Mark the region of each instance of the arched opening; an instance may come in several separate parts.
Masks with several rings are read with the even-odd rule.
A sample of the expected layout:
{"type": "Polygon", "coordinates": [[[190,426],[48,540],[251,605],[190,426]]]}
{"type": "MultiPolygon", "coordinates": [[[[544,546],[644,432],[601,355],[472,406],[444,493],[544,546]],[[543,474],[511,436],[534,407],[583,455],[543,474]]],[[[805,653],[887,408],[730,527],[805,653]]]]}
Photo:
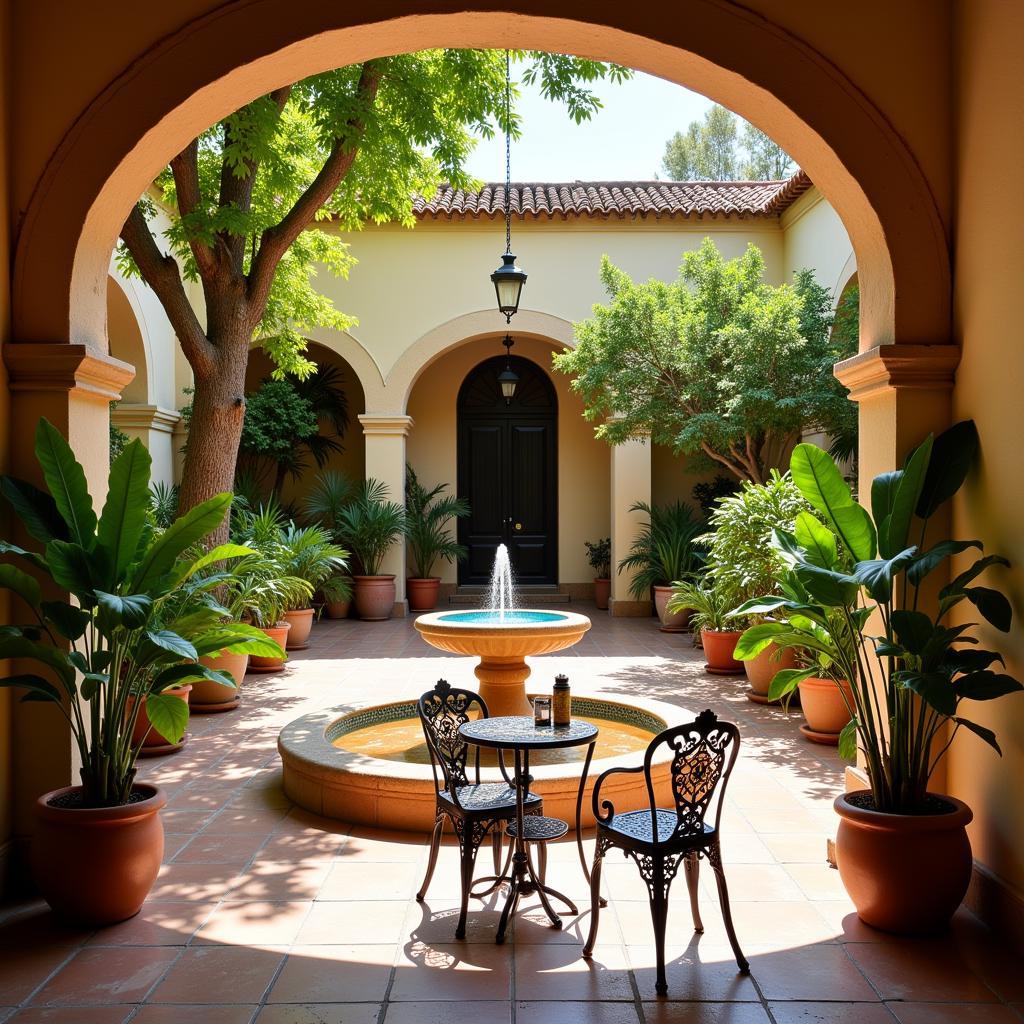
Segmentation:
{"type": "Polygon", "coordinates": [[[107,327],[109,351],[112,356],[129,364],[135,369],[135,378],[122,390],[122,402],[130,404],[146,404],[150,401],[149,366],[145,342],[137,313],[121,283],[115,277],[109,276],[107,288],[107,327]]]}

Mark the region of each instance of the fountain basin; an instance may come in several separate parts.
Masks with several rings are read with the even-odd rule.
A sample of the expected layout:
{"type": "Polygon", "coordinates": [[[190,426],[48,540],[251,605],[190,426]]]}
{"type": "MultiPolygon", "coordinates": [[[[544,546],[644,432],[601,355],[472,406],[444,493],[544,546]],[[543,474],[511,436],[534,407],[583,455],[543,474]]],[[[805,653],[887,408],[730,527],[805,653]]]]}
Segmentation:
{"type": "MultiPolygon", "coordinates": [[[[409,831],[430,831],[434,822],[434,782],[428,759],[414,749],[424,744],[414,701],[344,705],[298,718],[281,731],[278,744],[283,766],[283,787],[289,799],[316,814],[355,824],[409,831]]],[[[640,765],[649,739],[665,728],[693,719],[690,713],[667,703],[630,697],[628,704],[604,696],[573,696],[573,714],[594,721],[603,731],[588,773],[582,821],[585,828],[593,824],[590,795],[595,778],[609,767],[640,765]],[[612,743],[601,746],[601,739],[614,738],[612,743]]],[[[531,758],[532,789],[544,797],[545,813],[574,824],[576,800],[585,748],[576,749],[577,760],[537,763],[531,758]]],[[[650,806],[642,774],[612,776],[602,790],[602,799],[610,799],[618,812],[650,806]]],[[[660,806],[673,806],[669,777],[670,751],[665,746],[654,762],[655,797],[660,806]]],[[[497,767],[482,767],[483,781],[500,781],[497,767]]]]}
{"type": "Polygon", "coordinates": [[[480,684],[479,691],[492,716],[533,714],[526,696],[525,683],[531,672],[525,657],[552,653],[576,645],[591,626],[590,618],[576,613],[546,610],[505,611],[484,610],[436,612],[418,617],[413,624],[427,644],[450,653],[479,656],[480,660],[474,671],[480,684]]]}

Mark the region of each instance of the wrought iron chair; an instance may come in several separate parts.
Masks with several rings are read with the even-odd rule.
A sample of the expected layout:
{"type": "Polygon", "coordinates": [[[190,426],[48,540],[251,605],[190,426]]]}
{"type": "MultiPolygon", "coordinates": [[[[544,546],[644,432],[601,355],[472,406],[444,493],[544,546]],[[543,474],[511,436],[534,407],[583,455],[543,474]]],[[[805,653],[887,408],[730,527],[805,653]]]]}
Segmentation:
{"type": "Polygon", "coordinates": [[[657,959],[656,992],[667,995],[664,952],[669,890],[681,863],[685,869],[695,932],[704,932],[698,905],[698,875],[700,858],[705,856],[715,873],[725,926],[740,972],[747,973],[750,965],[741,950],[734,929],[720,850],[719,829],[725,790],[739,751],[739,729],[732,723],[720,722],[713,712],[706,709],[695,721],[665,730],[649,743],[642,766],[608,769],[596,780],[592,800],[597,826],[596,846],[591,876],[592,924],[582,955],[590,957],[597,939],[600,907],[599,895],[602,861],[609,848],[618,848],[634,860],[648,889],[655,936],[657,959]],[[650,807],[617,815],[611,802],[598,799],[604,780],[616,773],[644,773],[650,807]],[[656,807],[652,774],[652,761],[663,744],[674,750],[670,768],[675,808],[668,809],[656,807]]]}
{"type": "MultiPolygon", "coordinates": [[[[426,873],[416,899],[420,902],[424,900],[435,869],[445,820],[449,820],[460,845],[461,879],[461,907],[455,938],[464,938],[469,895],[483,896],[497,888],[507,872],[513,845],[509,844],[509,856],[502,866],[502,837],[509,822],[514,822],[516,813],[516,790],[499,751],[498,761],[504,782],[480,783],[480,747],[475,747],[475,782],[469,780],[469,744],[460,736],[459,727],[471,718],[471,711],[478,710],[482,717],[489,717],[486,703],[473,691],[452,687],[443,679],[419,699],[417,707],[429,751],[436,790],[435,823],[426,873]],[[491,837],[495,875],[478,881],[493,883],[489,889],[473,893],[473,875],[478,848],[489,833],[491,837]]],[[[531,792],[524,801],[524,814],[542,814],[542,798],[531,792]]]]}

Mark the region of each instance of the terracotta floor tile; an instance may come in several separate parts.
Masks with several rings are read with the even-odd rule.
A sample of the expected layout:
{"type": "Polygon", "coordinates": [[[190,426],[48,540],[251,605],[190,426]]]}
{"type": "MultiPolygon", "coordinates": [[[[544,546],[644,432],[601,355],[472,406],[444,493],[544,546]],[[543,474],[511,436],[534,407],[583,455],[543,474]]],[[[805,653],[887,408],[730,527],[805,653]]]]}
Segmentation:
{"type": "MultiPolygon", "coordinates": [[[[269,900],[276,901],[299,900],[311,900],[317,897],[331,868],[331,861],[309,861],[295,862],[258,858],[237,878],[228,897],[232,900],[269,900]]],[[[364,889],[362,895],[372,891],[376,896],[376,888],[364,889]]],[[[403,896],[409,891],[405,888],[403,896]]]]}
{"type": "Polygon", "coordinates": [[[204,828],[213,819],[213,812],[208,810],[182,809],[168,807],[161,814],[166,834],[179,834],[192,835],[204,828]]]}
{"type": "MultiPolygon", "coordinates": [[[[568,1024],[572,1022],[591,1024],[635,1024],[639,1021],[635,1005],[631,1002],[625,1003],[601,1004],[573,1002],[532,1002],[518,1001],[516,1005],[516,1020],[522,1024],[568,1024]]],[[[494,1021],[506,1019],[497,1016],[494,1021]]],[[[490,1018],[477,1018],[484,1021],[490,1018]]]]}
{"type": "Polygon", "coordinates": [[[265,836],[245,834],[239,835],[212,835],[201,833],[189,839],[187,844],[180,849],[174,859],[175,864],[225,864],[240,870],[246,866],[258,852],[265,841],[265,836]]]}
{"type": "Polygon", "coordinates": [[[760,840],[777,862],[785,864],[797,863],[820,864],[827,864],[827,843],[824,838],[813,834],[766,834],[760,834],[760,840]]]}
{"type": "Polygon", "coordinates": [[[260,1003],[284,957],[280,953],[241,947],[219,947],[199,946],[186,949],[149,997],[149,1002],[183,1004],[260,1003]]]}
{"type": "Polygon", "coordinates": [[[818,901],[841,900],[846,898],[846,892],[838,872],[825,863],[818,864],[787,864],[786,870],[796,883],[803,894],[807,899],[818,901]]]}
{"type": "Polygon", "coordinates": [[[260,852],[263,856],[280,859],[333,859],[340,851],[346,836],[330,833],[315,833],[308,835],[298,835],[274,833],[266,841],[260,852]]]}
{"type": "Polygon", "coordinates": [[[385,997],[396,953],[395,946],[345,946],[294,946],[268,997],[269,1003],[329,1002],[380,1002],[385,997]]]}
{"type": "Polygon", "coordinates": [[[180,851],[193,837],[188,834],[175,834],[165,833],[164,838],[164,851],[162,860],[165,864],[171,862],[180,851]]]}
{"type": "Polygon", "coordinates": [[[288,945],[294,942],[308,915],[312,904],[306,901],[290,901],[286,902],[223,902],[196,934],[194,942],[199,944],[220,943],[245,946],[277,946],[288,945]]]}
{"type": "MultiPolygon", "coordinates": [[[[507,1024],[511,1019],[511,1003],[495,1001],[483,1002],[469,1002],[459,1001],[456,1015],[450,1003],[393,1003],[389,1005],[384,1024],[454,1024],[454,1020],[473,1021],[479,1024],[507,1024]]],[[[570,1016],[562,1016],[560,1024],[569,1024],[574,1018],[570,1016]]],[[[521,1014],[518,1020],[530,1024],[532,1017],[521,1014]]]]}
{"type": "Polygon", "coordinates": [[[138,1014],[132,1018],[132,1024],[249,1024],[258,1008],[257,1004],[243,1005],[159,1005],[149,1004],[140,1008],[138,1014]]]}
{"type": "Polygon", "coordinates": [[[882,1003],[823,1002],[772,1002],[768,1005],[777,1024],[850,1024],[854,1021],[858,1024],[894,1024],[893,1017],[882,1003]]]}
{"type": "Polygon", "coordinates": [[[7,1019],[16,1024],[124,1024],[135,1007],[128,1005],[113,1006],[34,1007],[19,1010],[7,1019]]]}
{"type": "Polygon", "coordinates": [[[338,855],[340,861],[361,860],[391,863],[418,863],[425,860],[427,849],[427,838],[408,833],[392,833],[355,827],[345,840],[338,855]]]}
{"type": "MultiPolygon", "coordinates": [[[[436,900],[429,898],[423,904],[411,901],[401,938],[428,943],[426,944],[456,942],[454,934],[459,914],[459,907],[455,901],[436,900]]],[[[467,916],[465,942],[494,942],[501,911],[501,904],[491,901],[482,906],[476,900],[470,904],[467,916]]],[[[513,925],[513,932],[518,939],[523,918],[519,917],[513,925]]]]}
{"type": "Polygon", "coordinates": [[[148,902],[170,902],[174,903],[186,901],[212,902],[223,898],[229,890],[238,873],[238,869],[229,864],[209,864],[174,863],[163,865],[157,880],[148,897],[148,902]]]}
{"type": "MultiPolygon", "coordinates": [[[[666,974],[670,998],[684,1001],[712,1001],[721,1002],[758,1000],[757,991],[749,977],[741,974],[730,950],[726,948],[712,950],[704,946],[683,948],[669,944],[666,948],[666,974]]],[[[641,998],[656,998],[656,950],[652,945],[628,946],[627,950],[641,998]]]]}
{"type": "Polygon", "coordinates": [[[4,949],[0,955],[0,1005],[16,1005],[22,1002],[55,971],[74,954],[77,946],[62,944],[34,946],[18,949],[4,949]]]}
{"type": "MultiPolygon", "coordinates": [[[[419,866],[415,864],[359,862],[348,861],[342,856],[330,868],[319,891],[318,900],[362,900],[371,892],[376,900],[406,900],[415,892],[422,880],[419,866]]],[[[439,863],[431,888],[432,894],[442,872],[442,867],[439,863]]]]}
{"type": "Polygon", "coordinates": [[[660,1001],[656,1002],[644,1002],[643,1007],[646,1024],[769,1024],[770,1020],[766,1011],[759,1003],[693,1003],[673,1001],[660,1001]]]}
{"type": "Polygon", "coordinates": [[[860,920],[851,902],[847,898],[842,900],[814,901],[810,904],[823,920],[831,933],[839,942],[884,942],[892,939],[889,934],[873,928],[860,920]]]}
{"type": "Polygon", "coordinates": [[[215,903],[190,902],[172,903],[148,902],[134,918],[105,928],[98,929],[89,941],[90,946],[116,946],[182,946],[187,945],[196,931],[209,917],[216,907],[215,903]]]}
{"type": "Polygon", "coordinates": [[[364,944],[396,944],[402,939],[408,908],[407,902],[343,901],[314,903],[295,940],[299,944],[307,945],[314,944],[345,945],[364,944]]]}
{"type": "Polygon", "coordinates": [[[300,1004],[267,1006],[260,1011],[255,1020],[255,1024],[377,1024],[379,1013],[379,1006],[375,1004],[336,1004],[300,1004]]]}
{"type": "MultiPolygon", "coordinates": [[[[725,867],[725,875],[731,902],[799,901],[805,898],[799,887],[785,868],[777,864],[732,864],[725,867]]],[[[701,865],[700,878],[702,897],[718,903],[718,892],[714,872],[701,865]]],[[[672,887],[681,900],[686,892],[685,880],[680,876],[672,887]]]]}
{"type": "Polygon", "coordinates": [[[390,997],[394,1001],[473,1000],[491,999],[506,1000],[510,998],[512,951],[510,947],[482,944],[428,945],[413,943],[400,950],[390,997]]]}
{"type": "Polygon", "coordinates": [[[798,1000],[803,1001],[832,1000],[858,1002],[878,1001],[878,996],[857,968],[846,955],[845,947],[837,944],[823,944],[813,946],[749,955],[751,971],[768,1000],[798,1000]]]}
{"type": "Polygon", "coordinates": [[[622,946],[596,946],[593,957],[588,961],[580,957],[580,946],[548,945],[521,945],[515,947],[515,965],[516,969],[515,998],[532,1001],[562,999],[580,1001],[611,1000],[633,1000],[633,992],[629,974],[629,962],[622,946]]]}
{"type": "Polygon", "coordinates": [[[973,1003],[891,1002],[886,1004],[888,1008],[901,1024],[1020,1024],[1020,1018],[1009,1006],[987,1003],[973,1003]]]}
{"type": "Polygon", "coordinates": [[[225,808],[214,815],[204,830],[208,835],[231,835],[250,834],[265,835],[270,834],[286,815],[287,811],[283,808],[250,809],[246,808],[225,808]]]}
{"type": "Polygon", "coordinates": [[[966,966],[955,950],[939,941],[929,941],[891,938],[885,943],[850,943],[844,948],[885,1000],[991,1002],[996,1000],[994,993],[966,966]]]}
{"type": "Polygon", "coordinates": [[[137,1002],[142,1000],[180,953],[178,949],[163,947],[128,947],[124,948],[88,948],[81,951],[33,997],[32,1002],[37,1005],[78,1005],[137,1002]]]}

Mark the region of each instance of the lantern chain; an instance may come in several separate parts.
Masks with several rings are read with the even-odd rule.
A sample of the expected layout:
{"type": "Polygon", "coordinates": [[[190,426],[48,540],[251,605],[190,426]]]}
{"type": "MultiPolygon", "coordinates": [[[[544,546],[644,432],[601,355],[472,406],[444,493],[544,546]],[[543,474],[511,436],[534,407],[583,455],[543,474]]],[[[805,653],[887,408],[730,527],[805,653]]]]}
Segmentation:
{"type": "Polygon", "coordinates": [[[505,133],[506,151],[506,180],[505,203],[506,238],[506,253],[511,253],[511,123],[510,116],[511,106],[510,83],[510,51],[506,49],[505,88],[505,107],[506,129],[505,133]]]}

